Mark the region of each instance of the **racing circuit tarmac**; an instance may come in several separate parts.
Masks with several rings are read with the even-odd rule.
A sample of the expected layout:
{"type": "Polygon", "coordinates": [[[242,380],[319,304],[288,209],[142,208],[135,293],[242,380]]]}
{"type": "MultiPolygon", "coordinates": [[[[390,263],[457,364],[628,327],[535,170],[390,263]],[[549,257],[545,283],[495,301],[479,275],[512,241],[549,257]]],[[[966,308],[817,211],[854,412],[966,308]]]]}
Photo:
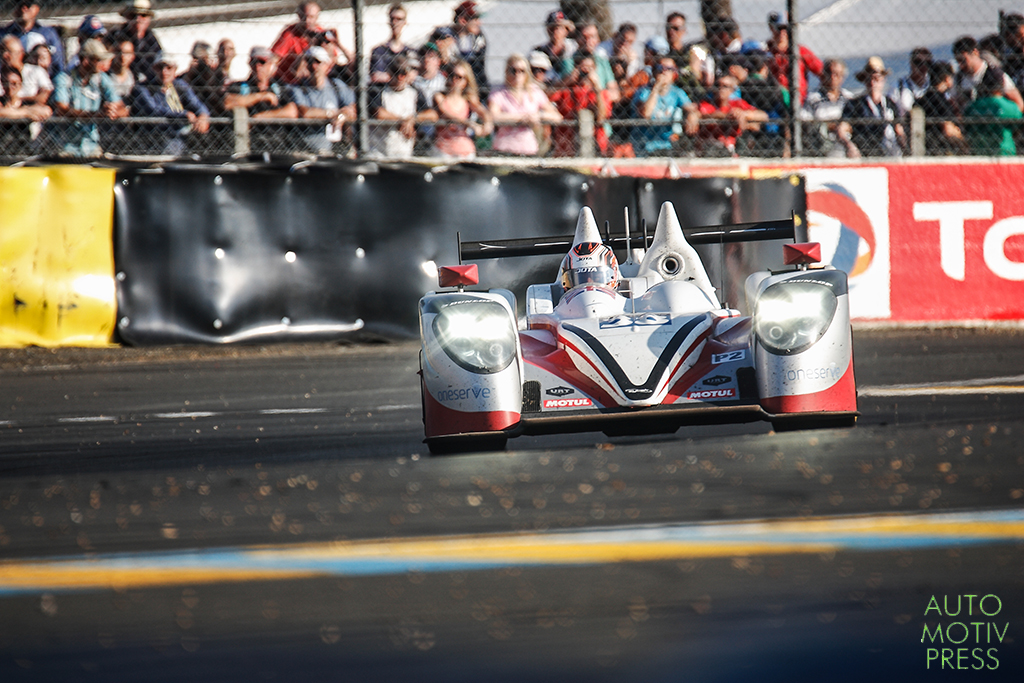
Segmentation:
{"type": "Polygon", "coordinates": [[[767,425],[698,428],[667,435],[610,439],[596,433],[515,439],[504,453],[431,458],[422,442],[415,344],[289,345],[277,347],[0,351],[0,681],[352,680],[357,681],[703,681],[1022,680],[1024,661],[1024,330],[857,330],[854,343],[862,420],[854,429],[774,434],[767,425]]]}

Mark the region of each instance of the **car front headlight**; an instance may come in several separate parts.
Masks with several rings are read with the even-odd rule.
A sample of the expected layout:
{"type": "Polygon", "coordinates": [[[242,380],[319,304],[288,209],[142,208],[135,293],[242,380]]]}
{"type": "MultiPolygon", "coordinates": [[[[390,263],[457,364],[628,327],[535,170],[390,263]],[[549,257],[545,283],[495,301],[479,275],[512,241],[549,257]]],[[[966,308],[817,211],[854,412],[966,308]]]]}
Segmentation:
{"type": "Polygon", "coordinates": [[[828,329],[837,307],[837,298],[830,288],[817,284],[805,282],[784,282],[769,286],[758,298],[754,315],[755,332],[762,345],[770,352],[781,355],[791,355],[805,350],[821,338],[828,329]]]}
{"type": "Polygon", "coordinates": [[[441,347],[451,360],[466,370],[479,374],[491,374],[499,372],[509,366],[515,356],[516,348],[516,332],[511,323],[508,312],[498,302],[477,300],[453,303],[441,309],[432,321],[432,329],[441,347]]]}

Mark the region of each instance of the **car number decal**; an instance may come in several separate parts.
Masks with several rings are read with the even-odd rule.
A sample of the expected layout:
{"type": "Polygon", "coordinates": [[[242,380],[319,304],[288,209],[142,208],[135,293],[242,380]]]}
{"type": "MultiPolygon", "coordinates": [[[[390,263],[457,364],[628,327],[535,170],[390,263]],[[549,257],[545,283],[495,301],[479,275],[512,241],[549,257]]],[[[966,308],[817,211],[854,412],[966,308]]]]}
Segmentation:
{"type": "Polygon", "coordinates": [[[746,355],[746,350],[738,350],[730,352],[712,355],[711,363],[715,365],[730,362],[739,361],[745,359],[746,355]]]}

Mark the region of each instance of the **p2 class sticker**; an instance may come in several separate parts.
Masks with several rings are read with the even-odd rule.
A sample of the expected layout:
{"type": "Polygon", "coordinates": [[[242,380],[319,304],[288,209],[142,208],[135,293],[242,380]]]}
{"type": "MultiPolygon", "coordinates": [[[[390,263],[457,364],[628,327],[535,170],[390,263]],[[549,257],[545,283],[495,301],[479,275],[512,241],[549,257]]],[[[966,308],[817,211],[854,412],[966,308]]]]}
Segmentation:
{"type": "Polygon", "coordinates": [[[739,350],[712,355],[711,362],[714,365],[730,362],[740,361],[746,358],[746,349],[741,349],[739,350]]]}

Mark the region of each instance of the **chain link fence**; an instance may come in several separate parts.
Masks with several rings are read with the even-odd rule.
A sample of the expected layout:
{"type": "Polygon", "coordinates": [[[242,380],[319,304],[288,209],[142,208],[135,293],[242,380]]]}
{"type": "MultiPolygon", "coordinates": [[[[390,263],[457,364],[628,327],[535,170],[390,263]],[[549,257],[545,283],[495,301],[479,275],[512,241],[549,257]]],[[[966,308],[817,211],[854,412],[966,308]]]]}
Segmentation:
{"type": "Polygon", "coordinates": [[[1024,104],[1024,8],[1005,0],[905,0],[715,0],[668,2],[613,0],[547,0],[409,1],[401,5],[343,0],[301,4],[288,0],[226,0],[206,5],[192,0],[131,0],[127,3],[1,1],[0,155],[7,164],[30,157],[185,157],[216,159],[255,154],[372,158],[521,156],[526,157],[875,157],[1016,154],[1024,140],[1019,122],[1024,104]]]}

